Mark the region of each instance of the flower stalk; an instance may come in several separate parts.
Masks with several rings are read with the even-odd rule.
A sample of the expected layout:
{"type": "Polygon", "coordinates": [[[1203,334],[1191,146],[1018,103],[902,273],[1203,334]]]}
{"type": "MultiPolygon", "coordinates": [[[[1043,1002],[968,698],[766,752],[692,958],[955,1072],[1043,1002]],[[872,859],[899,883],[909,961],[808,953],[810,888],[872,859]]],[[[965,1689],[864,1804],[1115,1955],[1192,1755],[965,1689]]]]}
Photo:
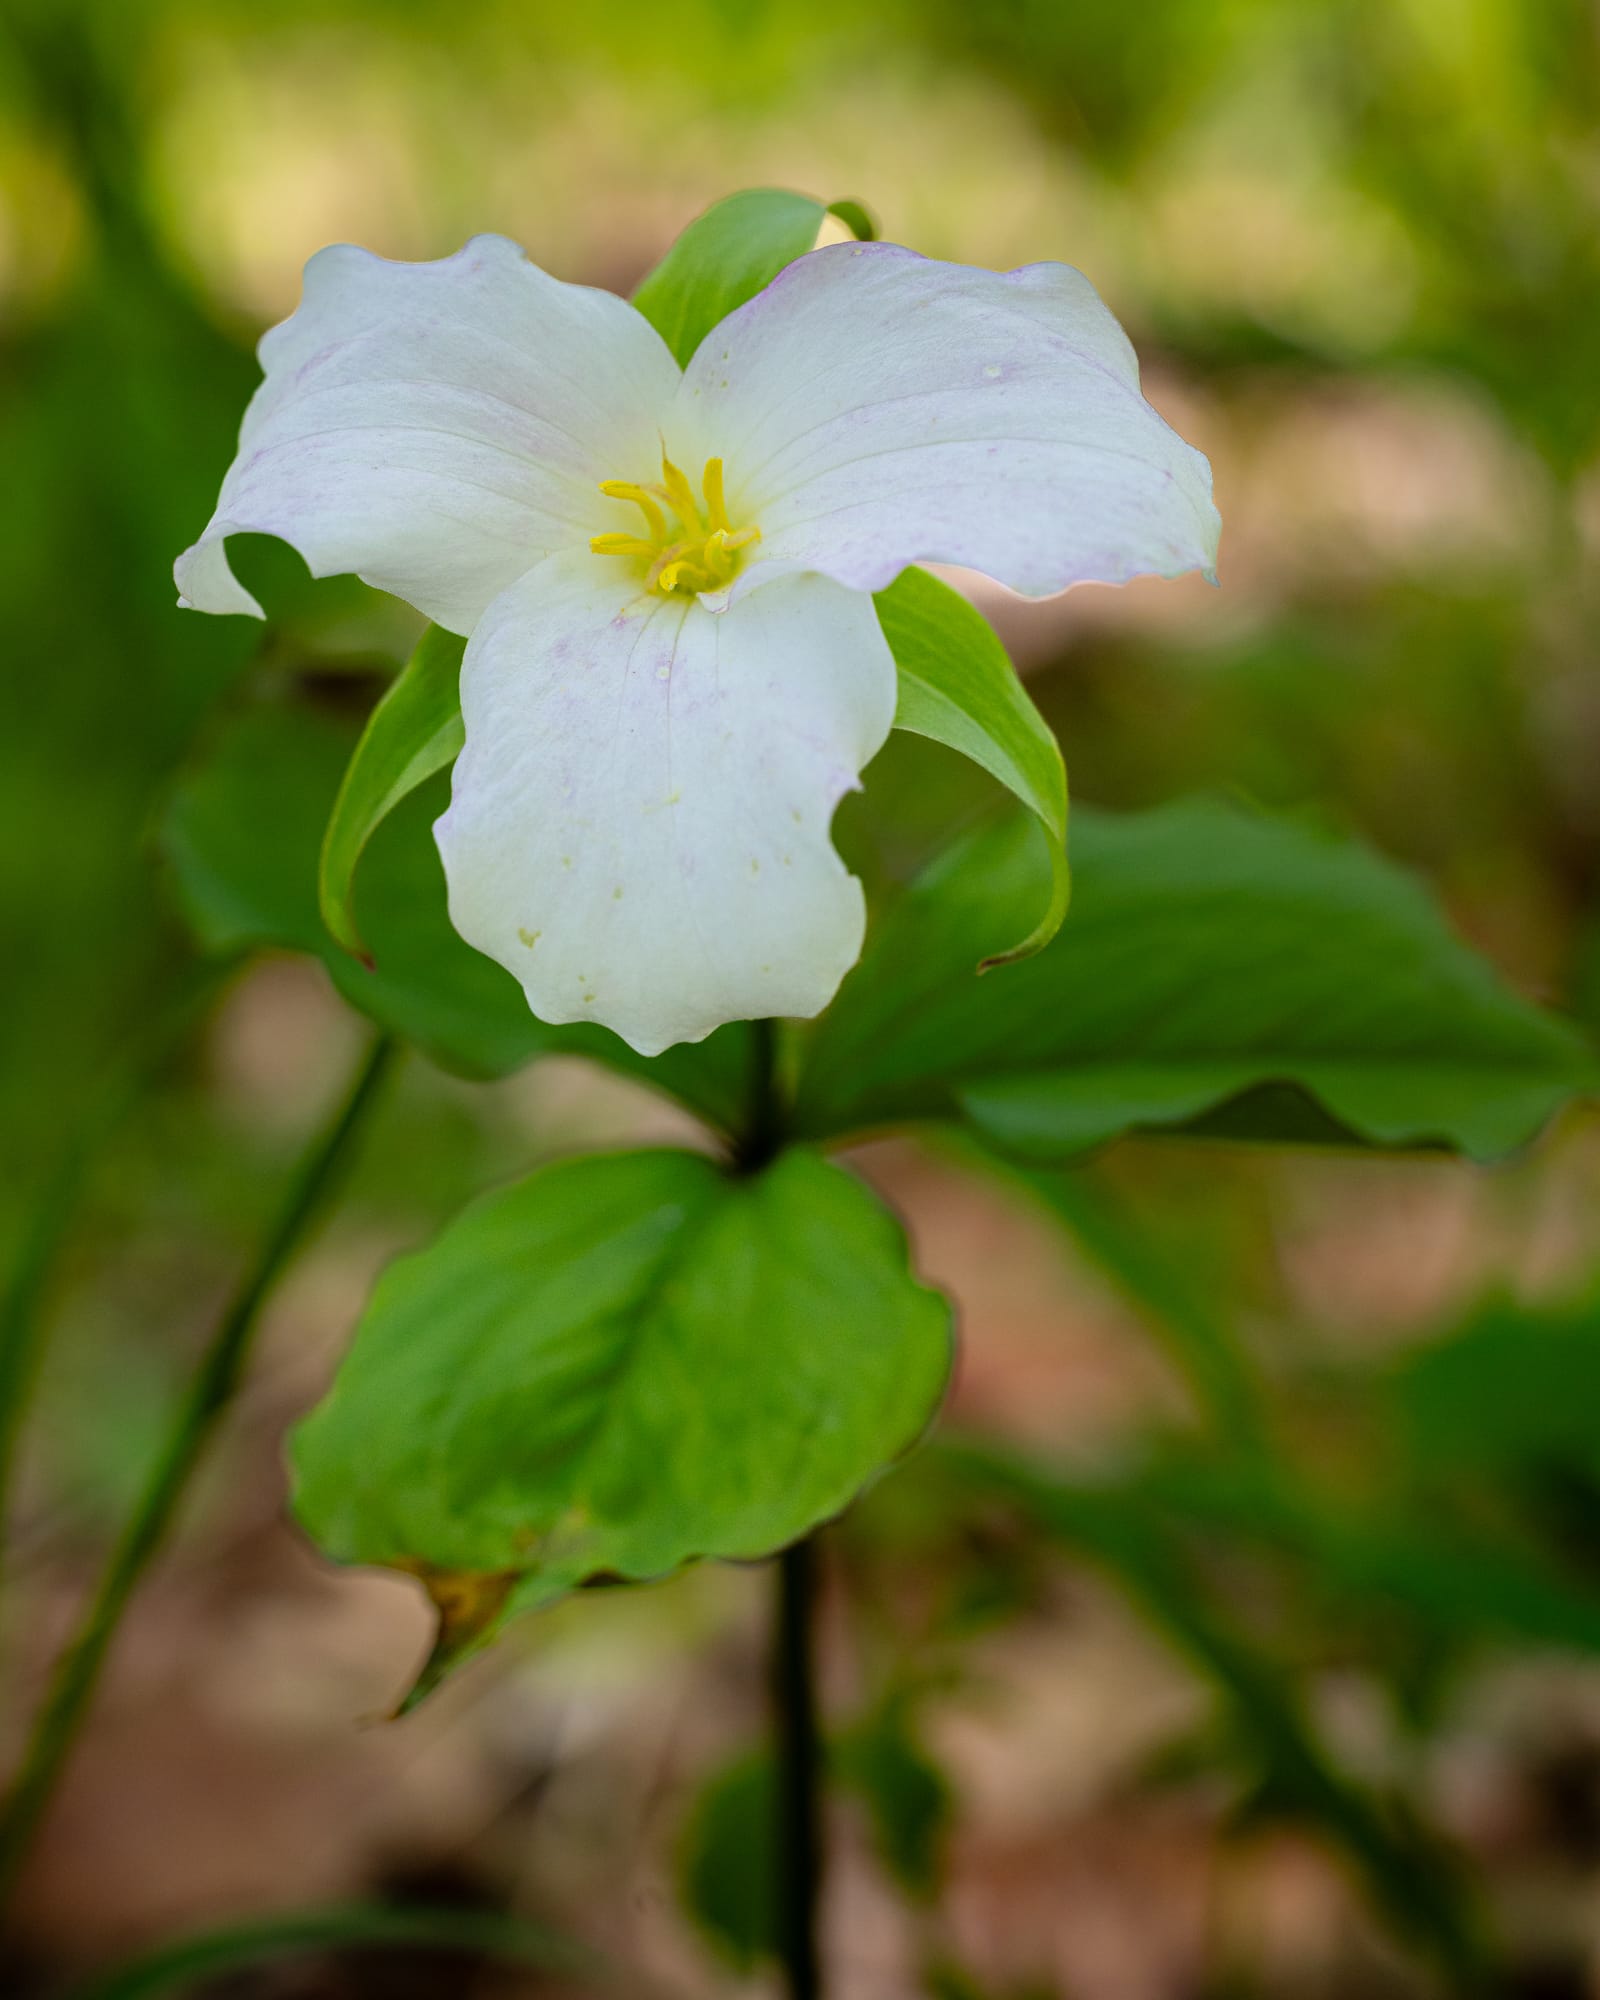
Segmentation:
{"type": "Polygon", "coordinates": [[[824,1854],[821,1819],[823,1755],[815,1689],[815,1611],[817,1588],[817,1541],[812,1536],[781,1552],[777,1562],[777,1594],[773,1654],[773,1683],[776,1747],[776,1930],[789,2000],[820,2000],[823,1988],[818,1930],[824,1854]]]}

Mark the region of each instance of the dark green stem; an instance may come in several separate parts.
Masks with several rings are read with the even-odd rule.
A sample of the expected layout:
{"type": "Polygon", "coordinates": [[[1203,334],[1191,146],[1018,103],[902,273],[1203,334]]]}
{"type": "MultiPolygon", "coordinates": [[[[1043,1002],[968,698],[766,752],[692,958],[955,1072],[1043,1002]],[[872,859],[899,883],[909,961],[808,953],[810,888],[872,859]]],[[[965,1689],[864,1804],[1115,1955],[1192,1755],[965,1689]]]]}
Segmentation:
{"type": "Polygon", "coordinates": [[[394,1043],[382,1037],[374,1045],[342,1110],[308,1153],[251,1270],[243,1280],[199,1366],[181,1410],[134,1513],[113,1551],[78,1633],[59,1663],[0,1820],[0,1907],[6,1900],[55,1789],[95,1690],[108,1649],[136,1585],[162,1543],[197,1462],[237,1390],[262,1302],[316,1215],[394,1057],[394,1043]]]}
{"type": "Polygon", "coordinates": [[[823,1856],[821,1819],[822,1757],[814,1674],[814,1644],[817,1544],[809,1538],[783,1551],[778,1560],[773,1666],[776,1748],[776,1904],[777,1936],[790,2000],[820,2000],[822,1980],[818,1932],[823,1856]]]}
{"type": "MultiPolygon", "coordinates": [[[[783,1551],[777,1559],[771,1670],[775,1748],[774,1904],[778,1943],[789,2000],[820,2000],[822,1989],[818,1923],[823,1857],[821,1822],[822,1758],[814,1677],[816,1545],[810,1538],[783,1551]]],[[[733,1166],[739,1174],[757,1174],[776,1160],[787,1140],[787,1107],[781,1081],[778,1023],[763,1019],[752,1024],[744,1119],[733,1149],[733,1166]]]]}
{"type": "Polygon", "coordinates": [[[756,1173],[773,1161],[785,1143],[786,1108],[779,1077],[778,1024],[771,1019],[752,1021],[745,1118],[734,1148],[735,1165],[741,1173],[756,1173]]]}
{"type": "Polygon", "coordinates": [[[408,1961],[424,1951],[470,1955],[583,1978],[611,1991],[614,1978],[577,1946],[524,1919],[471,1908],[359,1905],[302,1913],[278,1914],[161,1945],[115,1972],[78,1990],[74,2000],[154,2000],[154,1996],[190,1991],[242,1972],[253,1972],[301,1954],[373,1948],[404,1952],[408,1961]]]}
{"type": "Polygon", "coordinates": [[[151,1029],[141,1034],[102,1085],[85,1118],[66,1146],[22,1232],[16,1259],[0,1299],[0,1566],[4,1562],[5,1540],[19,1439],[41,1357],[49,1288],[86,1175],[105,1140],[188,1031],[197,1012],[231,966],[211,964],[190,977],[151,1029]]]}

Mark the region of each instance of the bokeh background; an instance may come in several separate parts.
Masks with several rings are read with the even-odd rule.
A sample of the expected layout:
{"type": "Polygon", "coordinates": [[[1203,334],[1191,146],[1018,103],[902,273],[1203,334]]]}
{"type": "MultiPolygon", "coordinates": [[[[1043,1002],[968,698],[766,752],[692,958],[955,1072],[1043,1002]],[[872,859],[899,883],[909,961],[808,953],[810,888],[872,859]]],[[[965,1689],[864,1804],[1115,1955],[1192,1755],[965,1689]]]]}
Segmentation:
{"type": "MultiPolygon", "coordinates": [[[[1225,525],[1220,592],[1192,580],[989,608],[1064,745],[1075,796],[1117,808],[1217,788],[1350,828],[1430,878],[1464,933],[1542,1000],[1599,1019],[1600,16],[1589,0],[687,0],[554,6],[541,0],[5,0],[0,27],[0,1247],[15,1248],[51,1179],[83,1163],[76,1231],[55,1276],[7,1572],[3,1737],[12,1747],[198,1350],[307,1133],[340,1093],[364,1032],[307,962],[254,962],[200,1003],[150,833],[186,752],[246,687],[358,706],[414,636],[409,613],[263,546],[244,561],[278,614],[269,630],[176,612],[169,565],[206,518],[251,384],[254,335],[295,306],[302,261],[332,239],[425,259],[493,228],[559,275],[627,290],[699,208],[751,183],[865,199],[893,240],[980,265],[1063,258],[1086,269],[1137,340],[1152,400],[1213,458],[1225,525]]],[[[826,1689],[839,1740],[827,1937],[838,2000],[1097,2000],[1396,1995],[1442,1990],[1428,1911],[1440,1897],[1506,1993],[1600,1995],[1600,1126],[1577,1114],[1498,1170],[1179,1142],[1125,1144],[1038,1197],[931,1143],[867,1147],[855,1162],[906,1215],[921,1269],[959,1300],[965,1347],[949,1425],[1038,1450],[1090,1499],[1044,1532],[966,1489],[959,1461],[925,1453],[827,1538],[826,1689]],[[1267,1481],[1240,1408],[1261,1405],[1279,1442],[1267,1481]]],[[[521,1630],[405,1724],[380,1725],[428,1639],[421,1595],[401,1578],[332,1572],[285,1525],[280,1436],[325,1380],[376,1268],[483,1185],[574,1146],[681,1134],[681,1117],[645,1093],[560,1061],[494,1087],[457,1084],[415,1059],[386,1108],[335,1217],[274,1299],[249,1387],[132,1618],[0,1950],[0,1990],[29,1995],[198,1925],[363,1897],[442,1900],[545,1918],[684,1993],[765,1993],[751,1850],[769,1577],[730,1569],[587,1599],[521,1630]]],[[[475,1961],[372,1952],[304,1957],[207,1989],[240,1997],[568,1992],[475,1961]]],[[[874,766],[856,826],[890,876],[989,800],[952,758],[900,743],[874,766]]]]}

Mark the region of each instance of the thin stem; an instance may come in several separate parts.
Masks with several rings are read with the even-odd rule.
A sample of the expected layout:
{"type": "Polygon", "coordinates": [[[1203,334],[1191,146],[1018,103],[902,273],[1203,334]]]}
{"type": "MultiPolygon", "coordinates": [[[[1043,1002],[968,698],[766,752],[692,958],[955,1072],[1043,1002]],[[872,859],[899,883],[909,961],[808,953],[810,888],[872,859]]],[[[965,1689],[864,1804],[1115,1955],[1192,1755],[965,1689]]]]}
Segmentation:
{"type": "Polygon", "coordinates": [[[773,1655],[773,1684],[777,1754],[776,1809],[776,1900],[777,1932],[789,2000],[820,2000],[822,1985],[818,1927],[823,1861],[821,1817],[822,1757],[814,1674],[814,1619],[817,1571],[817,1544],[809,1538],[781,1552],[777,1565],[777,1597],[773,1655]]]}
{"type": "Polygon", "coordinates": [[[316,1215],[393,1059],[396,1045],[387,1037],[376,1040],[342,1110],[306,1155],[275,1224],[233,1298],[197,1370],[176,1421],[132,1517],[114,1549],[78,1633],[59,1663],[0,1820],[0,1907],[6,1902],[89,1707],[109,1648],[134,1589],[161,1544],[200,1457],[237,1390],[262,1302],[316,1215]]]}
{"type": "MultiPolygon", "coordinates": [[[[771,1666],[775,1755],[774,1900],[778,1940],[789,2000],[820,2000],[822,1982],[817,1930],[823,1859],[821,1824],[822,1759],[814,1679],[815,1542],[809,1538],[781,1552],[777,1560],[771,1666]]],[[[745,1176],[759,1173],[778,1157],[786,1141],[787,1110],[779,1070],[778,1023],[769,1019],[751,1023],[751,1047],[744,1121],[733,1150],[734,1169],[745,1176]]]]}
{"type": "Polygon", "coordinates": [[[231,964],[206,965],[188,979],[152,1028],[139,1036],[108,1077],[76,1132],[72,1135],[23,1230],[15,1262],[0,1297],[0,1573],[4,1574],[5,1536],[21,1431],[42,1355],[49,1289],[85,1179],[100,1147],[174,1049],[231,964]]]}

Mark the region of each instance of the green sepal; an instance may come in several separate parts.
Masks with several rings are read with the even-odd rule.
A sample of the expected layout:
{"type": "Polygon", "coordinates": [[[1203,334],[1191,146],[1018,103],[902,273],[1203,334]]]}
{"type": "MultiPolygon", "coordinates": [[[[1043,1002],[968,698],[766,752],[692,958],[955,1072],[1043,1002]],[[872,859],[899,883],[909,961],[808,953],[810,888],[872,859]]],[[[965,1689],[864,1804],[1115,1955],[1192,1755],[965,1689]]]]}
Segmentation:
{"type": "Polygon", "coordinates": [[[318,878],[319,905],[326,928],[341,948],[370,965],[372,960],[361,938],[354,911],[354,879],[357,866],[375,830],[398,804],[433,775],[453,763],[465,740],[459,700],[459,675],[465,640],[431,625],[390,688],[374,707],[348,764],[324,835],[318,878]]]}
{"type": "Polygon", "coordinates": [[[1064,763],[1056,739],[1028,695],[992,627],[966,599],[926,571],[913,566],[875,597],[880,623],[897,664],[898,692],[895,726],[954,748],[989,772],[1034,814],[1046,836],[1052,876],[1041,916],[1019,943],[984,956],[976,968],[981,972],[1033,956],[1049,944],[1061,927],[1071,899],[1071,877],[1067,854],[1068,794],[1064,763]]]}

